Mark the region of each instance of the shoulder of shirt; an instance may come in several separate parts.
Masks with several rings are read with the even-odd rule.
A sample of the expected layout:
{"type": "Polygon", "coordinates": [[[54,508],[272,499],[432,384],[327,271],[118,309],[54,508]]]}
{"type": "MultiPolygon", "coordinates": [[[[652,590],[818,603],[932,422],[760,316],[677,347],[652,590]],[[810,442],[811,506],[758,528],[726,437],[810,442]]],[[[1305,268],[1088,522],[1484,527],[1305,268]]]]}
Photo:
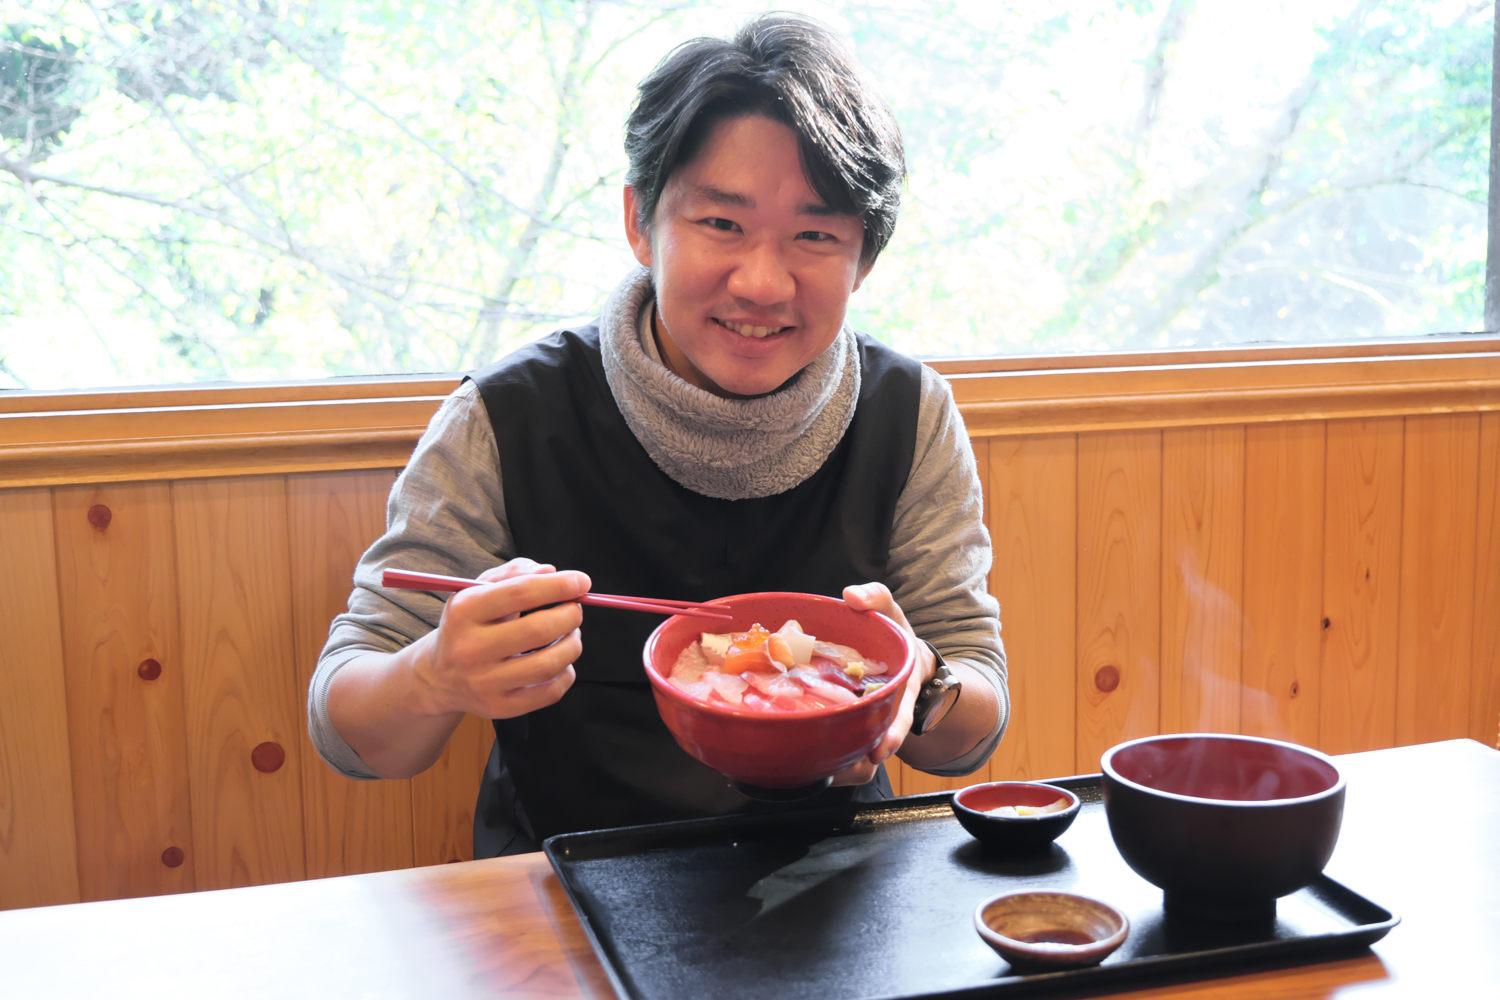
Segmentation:
{"type": "Polygon", "coordinates": [[[469,373],[466,384],[471,382],[486,389],[509,381],[522,371],[536,372],[548,369],[566,369],[582,358],[600,354],[600,340],[597,320],[586,324],[559,329],[544,337],[521,346],[483,367],[469,373]]]}
{"type": "Polygon", "coordinates": [[[474,417],[483,417],[488,424],[487,413],[477,384],[471,379],[466,378],[444,399],[430,426],[434,429],[450,426],[467,420],[474,417]]]}
{"type": "Polygon", "coordinates": [[[492,462],[495,448],[493,426],[478,388],[470,379],[464,379],[443,401],[430,420],[400,479],[408,480],[407,471],[436,462],[468,462],[470,458],[479,457],[492,462]]]}
{"type": "Polygon", "coordinates": [[[923,405],[932,405],[941,404],[946,406],[952,398],[952,392],[950,384],[943,375],[924,363],[921,367],[922,384],[921,389],[923,405]]]}
{"type": "Polygon", "coordinates": [[[477,384],[471,379],[465,378],[449,395],[445,400],[445,405],[464,406],[472,406],[478,404],[481,399],[477,384]]]}
{"type": "Polygon", "coordinates": [[[859,342],[863,348],[898,358],[917,368],[920,374],[920,391],[923,408],[945,401],[951,397],[951,390],[947,381],[942,375],[916,358],[879,341],[871,335],[856,332],[859,342]]]}
{"type": "Polygon", "coordinates": [[[918,442],[930,440],[956,420],[960,421],[950,386],[946,378],[930,367],[921,365],[922,376],[918,417],[918,442]]]}

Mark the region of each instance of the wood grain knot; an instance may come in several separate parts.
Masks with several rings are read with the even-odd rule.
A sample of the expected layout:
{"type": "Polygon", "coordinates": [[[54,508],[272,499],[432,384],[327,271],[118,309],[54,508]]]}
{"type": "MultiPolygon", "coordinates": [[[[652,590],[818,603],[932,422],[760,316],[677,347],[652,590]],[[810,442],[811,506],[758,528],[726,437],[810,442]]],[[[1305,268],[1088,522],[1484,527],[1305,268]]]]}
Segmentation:
{"type": "Polygon", "coordinates": [[[251,753],[251,763],[259,771],[266,773],[276,772],[283,764],[285,760],[285,751],[277,742],[266,741],[256,746],[251,753]]]}
{"type": "Polygon", "coordinates": [[[158,678],[161,674],[161,665],[157,659],[149,658],[139,664],[137,670],[138,676],[142,679],[148,681],[152,681],[158,678]]]}
{"type": "Polygon", "coordinates": [[[103,531],[108,528],[112,520],[112,510],[104,504],[95,504],[88,509],[87,516],[88,521],[96,530],[103,531]]]}
{"type": "Polygon", "coordinates": [[[1098,669],[1094,677],[1094,682],[1097,689],[1102,692],[1109,693],[1118,688],[1120,680],[1120,671],[1113,665],[1105,665],[1098,669]]]}
{"type": "Polygon", "coordinates": [[[185,853],[180,847],[174,846],[170,846],[163,851],[161,855],[162,864],[170,868],[175,868],[180,866],[185,859],[185,853]]]}

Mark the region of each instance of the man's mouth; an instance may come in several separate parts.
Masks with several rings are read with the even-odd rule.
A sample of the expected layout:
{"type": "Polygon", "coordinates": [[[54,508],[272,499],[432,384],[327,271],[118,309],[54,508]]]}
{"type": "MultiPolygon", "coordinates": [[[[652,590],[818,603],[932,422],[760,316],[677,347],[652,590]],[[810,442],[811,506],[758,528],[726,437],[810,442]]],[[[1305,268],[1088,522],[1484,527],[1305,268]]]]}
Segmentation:
{"type": "Polygon", "coordinates": [[[722,327],[738,334],[742,337],[761,339],[791,328],[784,326],[760,326],[749,324],[741,324],[724,321],[715,317],[713,321],[722,327]]]}

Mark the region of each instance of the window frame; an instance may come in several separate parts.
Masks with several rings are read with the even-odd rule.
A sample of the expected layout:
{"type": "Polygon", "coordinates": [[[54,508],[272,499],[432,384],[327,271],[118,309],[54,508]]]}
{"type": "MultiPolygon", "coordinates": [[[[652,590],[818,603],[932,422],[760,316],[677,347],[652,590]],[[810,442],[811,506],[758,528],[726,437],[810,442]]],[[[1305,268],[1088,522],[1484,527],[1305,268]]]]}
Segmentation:
{"type": "MultiPolygon", "coordinates": [[[[936,359],[925,362],[948,379],[971,437],[1280,422],[1500,410],[1500,336],[1489,333],[1338,344],[1054,356],[936,359]]],[[[142,387],[92,391],[24,391],[0,394],[0,488],[403,467],[431,417],[462,378],[461,374],[384,376],[295,382],[142,387]]]]}

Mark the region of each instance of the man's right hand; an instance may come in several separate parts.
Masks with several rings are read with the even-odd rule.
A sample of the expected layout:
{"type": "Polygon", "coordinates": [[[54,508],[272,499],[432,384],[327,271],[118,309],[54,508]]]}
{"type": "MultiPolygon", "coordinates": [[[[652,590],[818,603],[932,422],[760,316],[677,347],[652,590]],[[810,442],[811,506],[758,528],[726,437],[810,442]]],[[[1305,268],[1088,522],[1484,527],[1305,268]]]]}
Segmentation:
{"type": "Polygon", "coordinates": [[[581,652],[581,606],[574,602],[592,587],[587,575],[516,558],[479,576],[491,586],[469,588],[448,599],[438,628],[395,653],[368,652],[350,661],[334,676],[328,687],[328,714],[335,729],[368,766],[386,778],[406,778],[422,772],[438,759],[449,736],[467,712],[486,719],[512,718],[558,702],[576,679],[572,665],[581,652]]]}
{"type": "Polygon", "coordinates": [[[492,719],[514,718],[557,702],[576,680],[572,664],[581,653],[582,608],[575,601],[590,590],[589,576],[579,571],[557,572],[554,567],[518,557],[479,576],[491,586],[475,587],[457,593],[447,601],[438,629],[422,639],[411,666],[421,713],[435,715],[465,712],[492,719]]]}

